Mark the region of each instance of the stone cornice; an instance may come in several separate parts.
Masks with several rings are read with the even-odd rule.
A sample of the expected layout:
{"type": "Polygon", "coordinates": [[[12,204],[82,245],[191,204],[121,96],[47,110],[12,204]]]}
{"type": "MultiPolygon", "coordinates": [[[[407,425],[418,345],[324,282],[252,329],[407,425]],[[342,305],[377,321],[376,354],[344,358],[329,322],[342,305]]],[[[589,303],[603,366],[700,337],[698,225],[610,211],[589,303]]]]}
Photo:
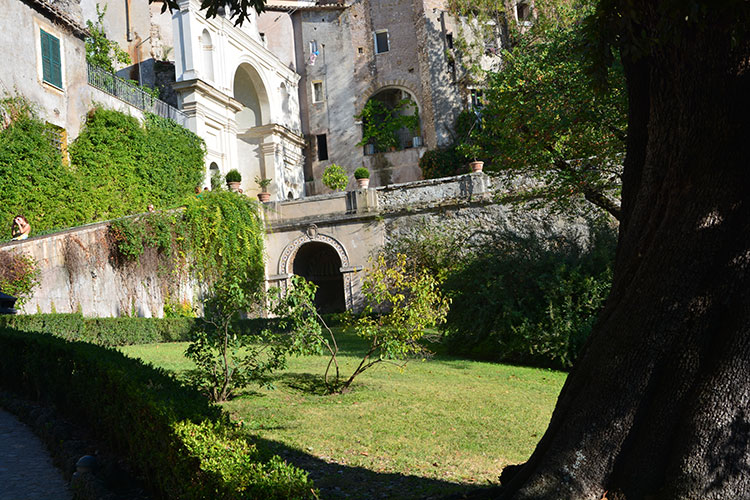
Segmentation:
{"type": "Polygon", "coordinates": [[[297,146],[303,148],[305,147],[305,141],[303,137],[284,126],[276,123],[272,123],[264,125],[253,127],[238,134],[238,137],[255,138],[264,138],[273,135],[278,136],[291,142],[297,146]]]}
{"type": "MultiPolygon", "coordinates": [[[[237,112],[242,110],[243,106],[240,102],[217,89],[211,85],[200,79],[196,79],[186,80],[177,82],[172,85],[173,89],[177,92],[184,93],[194,91],[198,91],[207,97],[222,105],[229,107],[232,111],[237,112]]],[[[182,107],[188,109],[191,107],[187,104],[182,107]]]]}

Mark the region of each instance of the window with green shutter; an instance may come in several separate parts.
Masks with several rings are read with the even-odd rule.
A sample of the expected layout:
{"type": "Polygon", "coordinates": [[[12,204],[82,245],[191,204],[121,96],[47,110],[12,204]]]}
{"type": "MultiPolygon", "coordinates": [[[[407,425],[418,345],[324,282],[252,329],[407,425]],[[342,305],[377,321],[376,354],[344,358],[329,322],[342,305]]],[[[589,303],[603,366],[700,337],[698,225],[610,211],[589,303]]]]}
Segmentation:
{"type": "Polygon", "coordinates": [[[43,80],[58,88],[62,88],[61,60],[60,55],[60,42],[58,38],[40,29],[41,39],[42,64],[43,70],[43,80]]]}

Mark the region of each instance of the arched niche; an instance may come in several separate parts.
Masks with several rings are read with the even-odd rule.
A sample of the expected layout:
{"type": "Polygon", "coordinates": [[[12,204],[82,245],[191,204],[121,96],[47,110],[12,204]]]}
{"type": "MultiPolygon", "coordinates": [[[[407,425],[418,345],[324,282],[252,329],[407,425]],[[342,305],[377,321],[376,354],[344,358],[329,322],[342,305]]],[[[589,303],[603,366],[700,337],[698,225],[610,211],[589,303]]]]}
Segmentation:
{"type": "Polygon", "coordinates": [[[351,266],[347,252],[341,243],[333,237],[319,233],[317,226],[313,224],[306,229],[304,233],[286,246],[279,257],[278,266],[278,279],[282,279],[279,284],[284,291],[288,285],[288,279],[292,273],[297,274],[295,269],[298,253],[303,246],[313,243],[317,245],[308,248],[301,256],[302,260],[300,265],[304,266],[305,261],[310,261],[310,256],[317,252],[328,256],[326,262],[333,262],[331,251],[336,254],[340,267],[338,268],[343,284],[343,301],[345,309],[353,309],[353,276],[359,268],[351,266]],[[324,247],[329,247],[325,251],[324,247]]]}
{"type": "Polygon", "coordinates": [[[239,130],[245,130],[268,123],[270,120],[270,111],[268,95],[266,89],[260,76],[256,69],[251,65],[247,63],[243,63],[236,69],[233,86],[234,92],[234,98],[242,104],[243,108],[236,116],[237,126],[239,130]]]}
{"type": "Polygon", "coordinates": [[[203,66],[204,76],[206,80],[214,81],[213,46],[211,36],[208,30],[204,29],[200,37],[202,53],[203,66]]]}
{"type": "Polygon", "coordinates": [[[386,136],[375,136],[380,138],[370,138],[365,146],[365,154],[369,154],[386,151],[392,148],[399,150],[422,146],[419,104],[413,92],[400,87],[384,87],[373,93],[367,100],[364,105],[365,106],[372,102],[374,115],[370,118],[363,117],[363,137],[368,136],[368,130],[372,130],[373,126],[378,129],[384,127],[386,123],[396,119],[404,122],[403,118],[414,117],[412,126],[402,126],[393,132],[393,143],[380,143],[386,136]]]}

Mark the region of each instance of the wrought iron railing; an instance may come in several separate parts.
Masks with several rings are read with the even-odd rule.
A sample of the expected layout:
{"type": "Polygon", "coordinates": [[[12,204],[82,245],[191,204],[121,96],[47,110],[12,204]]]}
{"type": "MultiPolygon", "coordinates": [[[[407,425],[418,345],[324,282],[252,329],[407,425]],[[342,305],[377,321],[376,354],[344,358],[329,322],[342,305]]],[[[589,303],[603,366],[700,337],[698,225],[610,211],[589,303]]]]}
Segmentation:
{"type": "Polygon", "coordinates": [[[114,74],[87,63],[88,75],[88,84],[109,94],[137,108],[157,115],[162,117],[171,119],[183,126],[187,126],[187,119],[186,115],[174,107],[162,101],[146,92],[137,86],[119,77],[114,74]]]}

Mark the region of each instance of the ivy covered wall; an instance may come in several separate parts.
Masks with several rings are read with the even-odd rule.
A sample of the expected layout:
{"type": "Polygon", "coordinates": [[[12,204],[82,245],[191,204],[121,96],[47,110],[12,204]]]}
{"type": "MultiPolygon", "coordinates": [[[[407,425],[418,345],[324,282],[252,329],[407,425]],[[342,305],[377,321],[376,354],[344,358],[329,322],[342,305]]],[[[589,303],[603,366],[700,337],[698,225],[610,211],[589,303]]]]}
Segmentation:
{"type": "Polygon", "coordinates": [[[0,133],[0,190],[3,194],[3,203],[0,207],[0,226],[7,224],[7,232],[0,232],[0,241],[9,239],[11,219],[17,214],[22,214],[31,222],[33,236],[50,230],[70,227],[146,211],[150,203],[157,209],[177,207],[192,195],[194,187],[202,182],[204,173],[203,159],[205,147],[198,136],[168,120],[149,114],[144,123],[121,112],[96,108],[88,114],[85,126],[76,140],[66,148],[58,130],[35,117],[29,104],[21,98],[8,98],[0,101],[5,127],[0,133]]]}

